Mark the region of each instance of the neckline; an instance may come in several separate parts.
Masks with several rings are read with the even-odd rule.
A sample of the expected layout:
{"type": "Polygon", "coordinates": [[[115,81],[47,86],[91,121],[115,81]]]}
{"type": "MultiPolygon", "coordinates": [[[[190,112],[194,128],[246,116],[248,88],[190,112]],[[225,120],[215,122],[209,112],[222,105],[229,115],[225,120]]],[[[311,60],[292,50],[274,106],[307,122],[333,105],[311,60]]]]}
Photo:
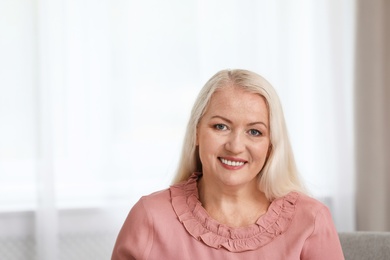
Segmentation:
{"type": "MultiPolygon", "coordinates": [[[[266,199],[264,194],[263,198],[260,198],[265,201],[259,202],[255,202],[258,204],[254,206],[256,207],[258,206],[257,210],[252,210],[247,212],[252,213],[256,212],[256,214],[252,214],[250,223],[247,224],[243,226],[231,226],[220,221],[213,217],[211,213],[205,208],[207,208],[205,204],[201,199],[202,198],[201,193],[202,188],[201,186],[202,174],[200,173],[193,174],[197,177],[196,182],[196,194],[198,194],[197,198],[198,198],[206,215],[217,222],[221,223],[221,225],[225,225],[231,228],[236,228],[247,227],[258,222],[261,217],[265,215],[266,214],[271,203],[271,202],[266,199]]],[[[238,213],[241,210],[237,210],[238,213]]]]}
{"type": "Polygon", "coordinates": [[[197,181],[202,173],[193,173],[188,180],[171,186],[170,189],[172,206],[179,220],[190,235],[210,247],[217,248],[224,248],[232,252],[238,252],[254,250],[269,243],[276,237],[284,233],[289,227],[294,216],[296,203],[300,195],[296,192],[289,192],[286,196],[273,200],[269,206],[267,212],[258,218],[257,222],[244,227],[230,227],[219,222],[212,218],[202,206],[199,200],[197,185],[197,181]]]}

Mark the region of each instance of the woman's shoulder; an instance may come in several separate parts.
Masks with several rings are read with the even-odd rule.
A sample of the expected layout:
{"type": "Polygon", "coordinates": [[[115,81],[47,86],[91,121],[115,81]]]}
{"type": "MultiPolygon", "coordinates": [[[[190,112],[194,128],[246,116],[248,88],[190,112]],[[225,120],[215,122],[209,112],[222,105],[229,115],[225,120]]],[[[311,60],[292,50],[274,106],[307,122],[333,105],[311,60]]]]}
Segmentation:
{"type": "Polygon", "coordinates": [[[331,215],[329,207],[325,204],[319,200],[313,197],[303,194],[300,193],[297,200],[296,205],[296,217],[302,221],[307,220],[308,222],[312,222],[316,220],[317,219],[319,215],[324,216],[326,216],[331,219],[331,215]]]}
{"type": "Polygon", "coordinates": [[[287,216],[287,220],[291,221],[288,226],[290,230],[295,230],[291,233],[299,233],[305,239],[315,232],[313,231],[317,228],[328,226],[328,228],[333,228],[333,225],[331,213],[328,207],[324,203],[319,200],[308,195],[301,193],[294,192],[287,194],[284,198],[284,203],[283,207],[290,210],[282,210],[281,214],[282,213],[285,215],[290,212],[294,212],[287,216]]]}
{"type": "Polygon", "coordinates": [[[167,203],[170,203],[170,197],[169,188],[157,191],[156,191],[147,195],[142,196],[139,201],[138,203],[141,203],[145,206],[143,207],[151,208],[149,207],[155,208],[156,206],[163,205],[167,203]]]}
{"type": "Polygon", "coordinates": [[[130,211],[130,216],[142,219],[142,218],[147,219],[152,222],[155,222],[164,219],[169,218],[173,213],[170,197],[169,190],[167,189],[154,192],[148,195],[142,196],[133,206],[130,211]]]}
{"type": "Polygon", "coordinates": [[[297,201],[297,205],[298,209],[305,211],[313,212],[317,212],[328,208],[329,207],[319,200],[315,198],[305,194],[299,193],[299,195],[297,201]]]}

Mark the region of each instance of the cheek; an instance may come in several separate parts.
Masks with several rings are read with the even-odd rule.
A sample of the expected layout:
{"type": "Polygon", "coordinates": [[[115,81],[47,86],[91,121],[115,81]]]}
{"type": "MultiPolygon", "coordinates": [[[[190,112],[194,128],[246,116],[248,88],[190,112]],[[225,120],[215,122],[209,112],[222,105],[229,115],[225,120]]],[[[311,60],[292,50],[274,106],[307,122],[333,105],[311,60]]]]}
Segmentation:
{"type": "Polygon", "coordinates": [[[202,146],[210,146],[213,142],[215,138],[214,139],[213,133],[203,127],[202,129],[201,127],[197,133],[196,137],[197,145],[202,146]]]}
{"type": "Polygon", "coordinates": [[[269,143],[267,142],[259,146],[258,146],[253,150],[256,155],[257,159],[258,160],[264,162],[268,157],[270,152],[269,143]]]}
{"type": "Polygon", "coordinates": [[[215,157],[220,152],[221,148],[221,144],[219,138],[209,133],[199,133],[198,138],[199,136],[198,141],[199,157],[203,160],[208,160],[211,158],[215,157]]]}

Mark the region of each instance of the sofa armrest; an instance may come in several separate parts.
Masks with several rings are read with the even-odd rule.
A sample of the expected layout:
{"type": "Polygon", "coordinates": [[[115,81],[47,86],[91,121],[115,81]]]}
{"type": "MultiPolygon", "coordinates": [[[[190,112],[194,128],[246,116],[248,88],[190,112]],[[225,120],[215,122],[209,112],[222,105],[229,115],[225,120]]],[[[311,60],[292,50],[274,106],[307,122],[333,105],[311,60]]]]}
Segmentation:
{"type": "Polygon", "coordinates": [[[339,235],[340,241],[343,249],[344,255],[346,260],[363,260],[372,259],[379,260],[383,259],[390,260],[390,232],[340,232],[339,235]]]}

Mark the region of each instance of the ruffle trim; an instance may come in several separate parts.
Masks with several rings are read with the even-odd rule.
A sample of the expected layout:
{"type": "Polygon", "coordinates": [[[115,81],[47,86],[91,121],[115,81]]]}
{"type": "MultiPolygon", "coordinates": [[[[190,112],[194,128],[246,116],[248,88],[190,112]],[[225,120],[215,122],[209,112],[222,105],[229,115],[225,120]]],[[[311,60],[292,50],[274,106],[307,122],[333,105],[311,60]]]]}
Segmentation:
{"type": "Polygon", "coordinates": [[[171,186],[170,188],[173,208],[179,220],[183,225],[189,234],[198,240],[215,249],[224,248],[232,252],[240,252],[254,250],[267,244],[287,230],[291,223],[295,213],[296,204],[299,194],[295,192],[291,192],[284,197],[276,199],[271,203],[267,212],[254,224],[247,227],[237,228],[232,228],[222,224],[211,218],[201,204],[198,197],[197,181],[202,173],[194,173],[188,180],[171,186]]]}

